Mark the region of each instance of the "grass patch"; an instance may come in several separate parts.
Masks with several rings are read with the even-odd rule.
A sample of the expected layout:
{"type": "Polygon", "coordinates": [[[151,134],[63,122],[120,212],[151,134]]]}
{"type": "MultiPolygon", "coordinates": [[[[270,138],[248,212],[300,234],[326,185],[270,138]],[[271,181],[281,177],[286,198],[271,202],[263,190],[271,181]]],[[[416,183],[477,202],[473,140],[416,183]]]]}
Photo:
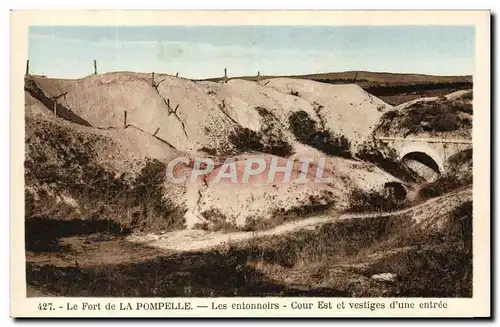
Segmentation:
{"type": "Polygon", "coordinates": [[[280,127],[280,123],[278,119],[268,109],[261,107],[257,107],[255,108],[261,117],[262,125],[260,132],[262,136],[263,148],[263,152],[273,154],[279,156],[286,157],[292,154],[292,147],[286,140],[285,136],[282,131],[280,127]]]}
{"type": "Polygon", "coordinates": [[[277,238],[266,237],[257,239],[247,244],[244,250],[253,253],[249,256],[255,257],[272,265],[279,265],[288,269],[283,274],[298,276],[300,283],[312,286],[318,283],[333,292],[353,296],[366,296],[370,294],[378,296],[429,297],[470,297],[472,293],[472,202],[467,202],[455,208],[447,217],[439,217],[447,224],[439,230],[429,229],[421,229],[413,224],[411,215],[387,216],[374,219],[356,219],[339,221],[325,225],[313,231],[301,231],[277,238]],[[370,276],[382,273],[392,273],[398,277],[392,283],[373,283],[370,276]]]}
{"type": "Polygon", "coordinates": [[[471,148],[459,152],[449,157],[447,161],[447,167],[448,165],[451,169],[455,169],[458,167],[463,164],[467,164],[472,163],[473,157],[473,149],[471,148]]]}
{"type": "Polygon", "coordinates": [[[317,126],[317,122],[310,118],[307,112],[301,110],[293,113],[289,117],[289,123],[290,129],[298,141],[302,143],[313,147],[329,155],[349,158],[351,157],[350,148],[350,141],[344,136],[323,128],[317,126]]]}
{"type": "Polygon", "coordinates": [[[264,147],[262,143],[262,136],[258,133],[252,130],[238,126],[230,133],[228,138],[230,142],[235,148],[238,152],[255,151],[262,151],[264,147]]]}
{"type": "Polygon", "coordinates": [[[389,191],[388,189],[380,190],[375,190],[365,191],[356,187],[349,195],[349,212],[383,212],[392,211],[404,208],[407,204],[404,197],[397,196],[394,192],[389,191]]]}
{"type": "Polygon", "coordinates": [[[406,135],[427,132],[447,132],[463,130],[470,130],[472,123],[471,119],[459,114],[464,113],[472,115],[473,112],[472,103],[468,100],[457,99],[449,100],[444,97],[441,97],[433,101],[418,101],[409,107],[403,110],[392,110],[384,114],[381,118],[381,122],[376,130],[381,133],[389,133],[395,130],[399,130],[406,135]]]}
{"type": "Polygon", "coordinates": [[[382,252],[386,249],[406,248],[409,250],[395,252],[385,256],[369,267],[364,273],[368,275],[389,271],[399,275],[400,296],[447,297],[472,297],[472,201],[467,201],[455,207],[447,217],[439,217],[446,223],[445,227],[438,230],[422,229],[410,223],[412,217],[406,216],[402,217],[402,222],[392,237],[377,247],[377,251],[382,252]]]}
{"type": "Polygon", "coordinates": [[[471,183],[473,179],[467,180],[462,180],[456,176],[450,175],[443,175],[434,181],[424,185],[419,191],[419,195],[424,199],[435,197],[443,195],[460,187],[471,183]]]}
{"type": "Polygon", "coordinates": [[[464,240],[471,240],[471,203],[465,203],[452,211],[446,226],[439,230],[421,230],[412,225],[412,215],[335,221],[312,230],[301,230],[283,236],[259,237],[243,243],[225,243],[210,251],[178,253],[133,263],[79,267],[38,266],[28,262],[26,270],[28,284],[61,296],[109,297],[114,296],[129,297],[288,296],[400,297],[470,297],[472,293],[472,256],[471,247],[464,247],[464,240]],[[369,276],[388,272],[398,275],[394,282],[377,282],[369,276]]]}
{"type": "Polygon", "coordinates": [[[292,146],[287,142],[285,137],[279,127],[279,123],[276,117],[267,109],[260,107],[255,107],[257,111],[262,118],[262,126],[260,131],[258,132],[239,126],[234,129],[229,135],[228,139],[237,152],[262,152],[284,157],[289,156],[292,152],[292,146]]]}
{"type": "Polygon", "coordinates": [[[205,146],[202,147],[198,149],[198,151],[202,151],[210,155],[215,156],[218,154],[217,150],[213,148],[209,148],[205,146]]]}

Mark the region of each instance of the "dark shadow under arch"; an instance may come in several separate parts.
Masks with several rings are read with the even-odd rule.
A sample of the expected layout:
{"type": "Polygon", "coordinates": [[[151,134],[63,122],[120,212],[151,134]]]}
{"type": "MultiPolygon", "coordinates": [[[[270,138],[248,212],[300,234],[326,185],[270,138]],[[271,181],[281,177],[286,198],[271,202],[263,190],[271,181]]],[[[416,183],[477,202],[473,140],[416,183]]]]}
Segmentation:
{"type": "Polygon", "coordinates": [[[384,184],[384,188],[392,194],[396,200],[401,201],[405,199],[407,195],[407,192],[405,188],[402,183],[396,182],[387,182],[384,184]]]}
{"type": "Polygon", "coordinates": [[[438,174],[442,173],[440,170],[439,166],[433,158],[424,152],[414,151],[415,152],[410,152],[403,156],[402,161],[409,160],[414,160],[419,162],[430,168],[438,174]]]}

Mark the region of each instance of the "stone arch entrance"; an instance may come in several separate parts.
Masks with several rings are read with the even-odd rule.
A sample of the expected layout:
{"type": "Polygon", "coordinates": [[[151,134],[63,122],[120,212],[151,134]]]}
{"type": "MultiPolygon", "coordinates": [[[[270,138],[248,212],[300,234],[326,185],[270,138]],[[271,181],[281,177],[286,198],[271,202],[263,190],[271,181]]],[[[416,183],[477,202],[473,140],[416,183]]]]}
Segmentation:
{"type": "Polygon", "coordinates": [[[426,180],[429,181],[434,180],[438,176],[444,172],[444,168],[443,161],[440,154],[434,149],[428,146],[424,145],[413,145],[405,148],[403,150],[400,154],[400,159],[412,169],[416,172],[426,180]]]}
{"type": "Polygon", "coordinates": [[[423,152],[411,152],[407,154],[401,159],[404,161],[412,160],[417,161],[428,167],[438,174],[440,174],[442,170],[437,163],[432,157],[427,154],[423,152]]]}

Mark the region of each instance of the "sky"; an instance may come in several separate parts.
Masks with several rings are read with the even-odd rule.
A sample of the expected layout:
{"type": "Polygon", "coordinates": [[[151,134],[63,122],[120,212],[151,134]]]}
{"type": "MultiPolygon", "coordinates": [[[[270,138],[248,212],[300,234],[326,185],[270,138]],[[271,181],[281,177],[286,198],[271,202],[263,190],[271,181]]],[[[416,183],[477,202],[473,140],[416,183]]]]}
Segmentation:
{"type": "Polygon", "coordinates": [[[417,73],[439,75],[468,75],[474,73],[474,26],[469,26],[30,26],[28,40],[28,58],[30,62],[30,73],[63,78],[80,78],[94,73],[93,60],[97,60],[99,73],[118,71],[154,72],[173,74],[178,72],[180,76],[196,79],[223,76],[226,67],[229,76],[256,75],[258,70],[263,75],[284,75],[335,72],[358,70],[401,73],[417,73]]]}

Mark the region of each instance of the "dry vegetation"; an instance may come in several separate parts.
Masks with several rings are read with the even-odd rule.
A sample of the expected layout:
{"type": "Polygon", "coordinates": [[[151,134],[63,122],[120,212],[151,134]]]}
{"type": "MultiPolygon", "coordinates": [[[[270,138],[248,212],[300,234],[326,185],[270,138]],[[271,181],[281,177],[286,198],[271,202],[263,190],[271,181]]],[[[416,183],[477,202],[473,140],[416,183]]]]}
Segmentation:
{"type": "Polygon", "coordinates": [[[406,136],[426,132],[436,133],[437,132],[454,132],[459,135],[471,137],[472,125],[472,104],[467,97],[455,99],[448,99],[444,96],[434,101],[417,101],[410,105],[400,109],[386,112],[383,116],[377,128],[377,133],[384,134],[398,134],[406,136]]]}
{"type": "Polygon", "coordinates": [[[25,180],[28,186],[25,191],[26,219],[75,220],[103,220],[115,222],[124,228],[141,230],[182,228],[184,224],[183,214],[185,209],[166,198],[165,181],[166,165],[158,160],[148,159],[131,164],[138,170],[130,173],[117,171],[102,161],[98,151],[110,148],[108,152],[111,157],[114,141],[104,136],[88,133],[83,133],[51,121],[26,118],[26,128],[30,131],[26,141],[25,180]]]}
{"type": "Polygon", "coordinates": [[[322,126],[318,127],[316,122],[310,118],[308,114],[304,111],[297,111],[289,116],[289,121],[290,129],[298,141],[317,149],[330,156],[351,157],[349,140],[344,135],[337,134],[328,129],[326,129],[322,126]]]}
{"type": "Polygon", "coordinates": [[[460,205],[452,206],[450,210],[439,218],[441,228],[423,225],[432,215],[422,219],[416,211],[411,214],[381,217],[374,219],[355,219],[338,221],[313,230],[303,230],[285,236],[256,238],[249,242],[224,244],[211,251],[172,254],[149,259],[140,262],[77,267],[62,267],[54,265],[38,266],[34,264],[27,264],[27,274],[31,284],[44,291],[66,296],[282,296],[348,296],[470,297],[472,293],[472,259],[471,244],[472,204],[467,201],[460,205]],[[381,281],[371,277],[382,273],[390,273],[396,276],[393,280],[381,281]]]}
{"type": "Polygon", "coordinates": [[[229,135],[229,141],[234,147],[236,151],[235,153],[256,152],[262,152],[284,157],[290,156],[294,150],[286,138],[283,132],[279,127],[279,121],[270,111],[262,107],[256,107],[255,109],[261,117],[263,126],[260,131],[256,132],[250,129],[239,126],[232,131],[229,135]]]}
{"type": "Polygon", "coordinates": [[[469,149],[462,151],[449,158],[447,172],[432,182],[426,184],[421,187],[419,194],[423,199],[427,198],[439,196],[456,189],[472,185],[472,149],[469,149]]]}
{"type": "MultiPolygon", "coordinates": [[[[391,134],[395,130],[404,134],[442,132],[469,135],[472,122],[472,92],[453,98],[442,97],[433,101],[418,101],[403,108],[388,111],[357,87],[358,104],[332,109],[308,98],[307,89],[290,88],[286,94],[278,89],[288,87],[287,81],[278,81],[272,90],[259,87],[259,101],[233,91],[232,85],[187,81],[179,88],[177,79],[169,78],[152,90],[148,80],[127,73],[123,83],[139,83],[142,91],[130,98],[130,109],[147,104],[151,117],[136,113],[137,121],[149,125],[141,131],[168,145],[185,146],[182,151],[202,151],[212,156],[258,153],[289,157],[297,150],[310,147],[336,160],[330,173],[343,183],[315,192],[280,189],[289,202],[287,208],[274,208],[267,202],[253,202],[257,197],[275,190],[256,187],[244,202],[273,209],[269,217],[248,215],[243,226],[228,218],[227,212],[239,203],[227,197],[227,190],[207,200],[225,201],[224,206],[204,207],[199,214],[203,219],[193,227],[209,232],[253,232],[255,237],[248,241],[224,244],[201,251],[173,253],[130,244],[124,236],[139,232],[166,232],[186,228],[187,189],[177,189],[165,181],[166,161],[147,155],[126,156],[116,140],[88,126],[105,118],[114,124],[122,119],[115,103],[107,104],[113,110],[88,109],[79,97],[79,81],[71,82],[69,99],[56,105],[58,119],[26,118],[25,202],[26,216],[27,283],[45,294],[64,296],[156,296],[350,296],[470,297],[472,293],[472,202],[469,190],[472,183],[472,149],[456,154],[446,162],[447,172],[431,183],[423,184],[422,178],[400,161],[395,152],[374,139],[362,142],[353,152],[353,139],[338,131],[333,113],[357,109],[363,105],[370,110],[370,118],[361,123],[368,125],[385,112],[376,132],[391,134]],[[260,237],[259,233],[296,220],[321,215],[337,215],[340,200],[347,200],[348,219],[339,219],[312,229],[303,229],[286,234],[260,237]],[[372,178],[379,187],[368,190],[355,186],[372,178]],[[408,201],[409,186],[418,186],[418,200],[408,201]],[[157,137],[155,116],[162,120],[161,138],[157,137]],[[245,103],[243,113],[234,112],[233,103],[245,103]],[[391,274],[388,280],[373,278],[380,274],[391,274]],[[166,107],[179,102],[173,115],[166,107]],[[252,119],[259,120],[259,126],[250,124],[252,119]],[[369,167],[371,175],[358,167],[369,167]],[[151,104],[149,95],[160,105],[151,104]],[[75,113],[87,114],[85,120],[75,113]],[[74,124],[60,123],[61,118],[74,124]],[[106,253],[113,253],[113,258],[106,258],[106,253]]],[[[356,83],[381,96],[410,96],[427,92],[470,87],[469,77],[400,76],[395,74],[350,73],[318,75],[312,79],[332,84],[356,83]]],[[[59,85],[38,79],[47,89],[28,78],[25,91],[49,110],[53,103],[51,99],[59,91],[59,85]]],[[[112,73],[107,83],[92,77],[84,83],[88,96],[98,88],[107,92],[98,98],[104,101],[122,77],[112,73]]],[[[347,125],[357,114],[352,110],[341,123],[347,125]]],[[[204,201],[200,189],[196,189],[197,205],[204,201]]],[[[140,147],[147,142],[137,141],[140,147]]]]}

